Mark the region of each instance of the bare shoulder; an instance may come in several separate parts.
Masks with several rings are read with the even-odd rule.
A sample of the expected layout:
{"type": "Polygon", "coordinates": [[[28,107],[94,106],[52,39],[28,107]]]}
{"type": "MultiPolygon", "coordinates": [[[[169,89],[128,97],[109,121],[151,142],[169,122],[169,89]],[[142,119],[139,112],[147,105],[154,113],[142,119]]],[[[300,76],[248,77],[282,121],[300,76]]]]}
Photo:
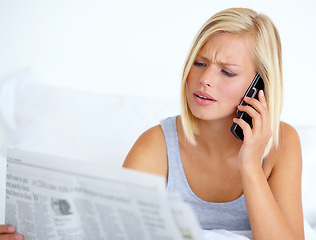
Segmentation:
{"type": "Polygon", "coordinates": [[[295,128],[289,124],[288,124],[284,122],[280,122],[279,133],[279,139],[278,146],[271,149],[271,150],[267,157],[269,159],[274,159],[278,160],[279,157],[287,155],[299,154],[301,153],[301,149],[299,136],[295,128]]]}
{"type": "Polygon", "coordinates": [[[284,122],[281,122],[280,125],[280,143],[282,146],[282,143],[289,144],[299,144],[300,146],[299,137],[299,136],[295,128],[292,126],[284,122]]]}
{"type": "Polygon", "coordinates": [[[290,176],[295,177],[297,181],[300,179],[302,171],[302,157],[300,139],[296,129],[292,126],[284,122],[281,122],[279,132],[279,143],[277,148],[272,149],[265,160],[267,160],[267,164],[270,165],[271,172],[270,179],[270,183],[275,179],[280,177],[287,178],[290,176]]]}
{"type": "Polygon", "coordinates": [[[143,133],[137,140],[129,152],[123,164],[123,167],[129,168],[141,171],[162,175],[166,177],[167,175],[168,164],[167,161],[167,152],[165,140],[163,132],[160,125],[151,128],[143,133]]]}
{"type": "Polygon", "coordinates": [[[292,156],[293,159],[297,159],[299,161],[301,158],[301,146],[299,136],[295,128],[292,126],[284,122],[280,122],[279,139],[279,145],[276,151],[278,157],[282,157],[282,159],[292,156]]]}

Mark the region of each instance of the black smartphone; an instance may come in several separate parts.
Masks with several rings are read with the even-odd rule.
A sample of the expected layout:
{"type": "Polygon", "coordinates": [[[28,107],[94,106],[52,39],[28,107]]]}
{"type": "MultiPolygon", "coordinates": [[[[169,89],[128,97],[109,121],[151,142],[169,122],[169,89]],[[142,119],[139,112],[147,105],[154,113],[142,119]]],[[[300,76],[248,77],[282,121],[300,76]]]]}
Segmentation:
{"type": "MultiPolygon", "coordinates": [[[[255,98],[258,99],[258,95],[259,91],[264,89],[264,82],[260,74],[258,72],[247,90],[240,104],[241,105],[248,105],[248,104],[244,102],[244,98],[247,96],[251,98],[255,98]]],[[[245,139],[244,138],[243,132],[241,127],[238,124],[234,123],[233,124],[231,128],[231,131],[235,137],[241,140],[245,139]]],[[[243,112],[237,110],[237,118],[240,118],[247,122],[252,128],[252,119],[247,113],[243,112]]]]}

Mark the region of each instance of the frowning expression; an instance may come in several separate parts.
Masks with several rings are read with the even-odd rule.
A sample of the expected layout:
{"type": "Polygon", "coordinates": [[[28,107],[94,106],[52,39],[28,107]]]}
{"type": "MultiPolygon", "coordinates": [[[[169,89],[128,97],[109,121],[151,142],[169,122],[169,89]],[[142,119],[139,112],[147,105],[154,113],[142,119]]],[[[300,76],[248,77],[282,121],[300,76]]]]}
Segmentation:
{"type": "Polygon", "coordinates": [[[252,59],[251,50],[251,39],[250,37],[227,33],[221,33],[210,38],[201,49],[196,58],[192,66],[187,79],[187,85],[186,89],[188,105],[193,115],[199,119],[210,120],[220,119],[235,116],[237,107],[256,73],[252,59]]]}

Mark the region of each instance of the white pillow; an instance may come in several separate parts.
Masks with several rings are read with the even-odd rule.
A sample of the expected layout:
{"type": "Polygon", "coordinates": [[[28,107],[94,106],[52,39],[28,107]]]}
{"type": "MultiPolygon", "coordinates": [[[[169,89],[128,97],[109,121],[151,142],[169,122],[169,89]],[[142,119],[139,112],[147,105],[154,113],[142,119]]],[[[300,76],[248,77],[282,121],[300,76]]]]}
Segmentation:
{"type": "Polygon", "coordinates": [[[8,79],[0,89],[0,98],[1,116],[8,132],[8,138],[5,145],[12,145],[23,149],[88,161],[95,162],[104,161],[113,166],[120,166],[129,150],[140,134],[152,126],[159,124],[159,121],[171,115],[180,114],[179,99],[165,99],[101,94],[48,85],[38,81],[30,71],[25,71],[8,79]]]}

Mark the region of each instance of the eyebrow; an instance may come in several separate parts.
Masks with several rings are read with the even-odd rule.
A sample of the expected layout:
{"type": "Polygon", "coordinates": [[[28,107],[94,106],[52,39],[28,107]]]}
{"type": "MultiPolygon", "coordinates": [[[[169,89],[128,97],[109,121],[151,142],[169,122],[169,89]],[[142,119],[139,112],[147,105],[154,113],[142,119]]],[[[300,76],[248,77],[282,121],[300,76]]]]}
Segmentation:
{"type": "MultiPolygon", "coordinates": [[[[215,61],[216,64],[223,66],[229,66],[240,67],[240,65],[227,62],[223,61],[215,61]]],[[[201,58],[207,61],[210,61],[210,59],[200,54],[198,54],[197,57],[201,58]]]]}

